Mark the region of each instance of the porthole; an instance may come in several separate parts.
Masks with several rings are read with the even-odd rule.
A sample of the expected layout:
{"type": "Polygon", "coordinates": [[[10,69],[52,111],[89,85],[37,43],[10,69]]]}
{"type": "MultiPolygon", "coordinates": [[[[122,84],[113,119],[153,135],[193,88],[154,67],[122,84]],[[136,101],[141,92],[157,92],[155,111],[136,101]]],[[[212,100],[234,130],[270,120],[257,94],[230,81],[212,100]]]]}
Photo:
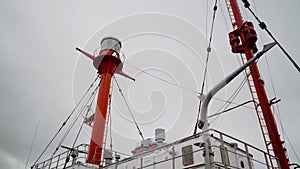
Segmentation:
{"type": "Polygon", "coordinates": [[[241,168],[244,168],[245,166],[243,161],[240,161],[241,168]]]}

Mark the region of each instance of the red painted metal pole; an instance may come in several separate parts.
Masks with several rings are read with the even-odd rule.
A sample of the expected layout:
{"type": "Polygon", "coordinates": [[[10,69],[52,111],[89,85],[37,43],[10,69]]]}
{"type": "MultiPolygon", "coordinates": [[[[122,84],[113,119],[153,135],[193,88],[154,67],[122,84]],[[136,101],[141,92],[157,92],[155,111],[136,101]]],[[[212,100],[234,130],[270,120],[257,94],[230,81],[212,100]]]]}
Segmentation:
{"type": "Polygon", "coordinates": [[[94,118],[94,122],[92,130],[92,134],[90,142],[90,146],[88,156],[87,163],[91,163],[94,164],[99,165],[101,161],[101,155],[103,147],[103,139],[105,130],[106,118],[107,111],[108,105],[108,101],[110,88],[112,75],[109,73],[103,73],[101,76],[101,82],[98,93],[98,97],[96,110],[94,118]]]}
{"type": "Polygon", "coordinates": [[[99,87],[97,105],[93,123],[92,133],[91,137],[89,150],[88,154],[87,163],[99,165],[103,165],[102,158],[102,150],[104,149],[103,145],[104,141],[104,136],[106,125],[106,120],[110,91],[111,81],[112,77],[116,71],[120,72],[122,68],[120,59],[119,55],[119,51],[121,47],[121,42],[113,37],[106,37],[101,42],[102,47],[100,52],[97,57],[91,56],[87,52],[81,51],[83,53],[93,60],[94,67],[98,70],[98,73],[101,77],[101,83],[99,87]]]}
{"type": "Polygon", "coordinates": [[[120,58],[120,54],[119,53],[122,45],[120,41],[113,37],[106,37],[101,40],[101,51],[97,57],[79,48],[75,49],[90,58],[93,62],[94,67],[98,70],[98,73],[101,77],[101,83],[99,87],[98,93],[98,97],[96,111],[94,117],[93,124],[92,133],[88,155],[87,162],[92,164],[101,165],[103,164],[102,159],[102,151],[104,147],[104,137],[106,126],[106,118],[110,93],[111,79],[115,72],[134,81],[136,80],[122,71],[123,64],[120,58]]]}
{"type": "Polygon", "coordinates": [[[98,67],[98,72],[101,76],[101,82],[98,93],[98,97],[96,110],[94,118],[94,122],[92,130],[92,134],[90,142],[90,146],[88,156],[87,163],[90,163],[98,165],[101,164],[103,144],[103,139],[105,131],[106,120],[106,116],[108,107],[108,101],[112,76],[116,71],[121,61],[118,53],[112,50],[104,50],[100,52],[100,54],[94,61],[95,67],[98,67]]]}
{"type": "MultiPolygon", "coordinates": [[[[279,159],[279,162],[281,169],[289,169],[289,166],[287,158],[285,153],[286,149],[282,146],[283,142],[281,141],[277,126],[271,109],[267,95],[265,90],[263,81],[260,78],[260,74],[257,65],[254,63],[248,67],[250,67],[251,74],[257,94],[263,115],[265,120],[268,133],[270,139],[270,143],[266,143],[272,145],[275,156],[279,159]]],[[[240,29],[242,26],[244,22],[237,3],[236,0],[230,0],[231,7],[236,21],[235,25],[240,29]]],[[[246,44],[245,46],[245,50],[244,52],[248,61],[250,59],[253,57],[253,53],[252,49],[249,49],[246,44]]],[[[242,45],[246,43],[246,39],[244,35],[242,33],[240,36],[242,43],[242,45]]]]}

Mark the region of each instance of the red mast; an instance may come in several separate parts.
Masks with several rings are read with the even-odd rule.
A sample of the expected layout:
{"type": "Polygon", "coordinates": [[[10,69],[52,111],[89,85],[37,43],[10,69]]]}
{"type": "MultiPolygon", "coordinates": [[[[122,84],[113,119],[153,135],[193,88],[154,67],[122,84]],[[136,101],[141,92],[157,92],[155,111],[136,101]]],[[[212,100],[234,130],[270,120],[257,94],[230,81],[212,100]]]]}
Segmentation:
{"type": "Polygon", "coordinates": [[[124,76],[133,80],[135,80],[129,76],[122,71],[123,64],[120,58],[119,51],[120,53],[121,43],[118,39],[111,37],[107,37],[101,40],[101,50],[98,56],[96,57],[78,48],[75,48],[80,52],[84,54],[93,60],[93,64],[101,78],[100,86],[98,92],[98,97],[96,111],[94,117],[92,132],[90,143],[90,146],[88,154],[87,163],[95,164],[98,165],[102,164],[102,155],[103,145],[104,141],[103,140],[106,126],[106,118],[108,106],[109,95],[110,93],[111,79],[114,73],[118,73],[124,76]]]}
{"type": "MultiPolygon", "coordinates": [[[[259,103],[255,103],[255,107],[258,113],[259,121],[263,132],[265,127],[267,133],[262,133],[264,134],[264,140],[269,154],[273,151],[276,158],[278,158],[280,168],[285,169],[289,169],[288,161],[286,155],[286,150],[283,146],[284,141],[281,141],[277,126],[270,106],[272,102],[268,98],[264,86],[263,80],[261,80],[259,71],[257,66],[254,62],[253,64],[249,66],[251,75],[255,89],[249,89],[251,90],[255,90],[259,103]],[[258,110],[259,106],[261,110],[262,115],[261,117],[258,110]]],[[[257,36],[252,23],[250,22],[244,22],[242,17],[236,0],[226,0],[227,5],[228,9],[233,25],[238,28],[229,34],[230,40],[230,44],[232,47],[232,52],[237,53],[241,53],[245,54],[247,60],[250,60],[257,51],[255,43],[257,39],[257,36]]],[[[270,159],[271,165],[274,169],[274,162],[271,156],[270,159]]]]}

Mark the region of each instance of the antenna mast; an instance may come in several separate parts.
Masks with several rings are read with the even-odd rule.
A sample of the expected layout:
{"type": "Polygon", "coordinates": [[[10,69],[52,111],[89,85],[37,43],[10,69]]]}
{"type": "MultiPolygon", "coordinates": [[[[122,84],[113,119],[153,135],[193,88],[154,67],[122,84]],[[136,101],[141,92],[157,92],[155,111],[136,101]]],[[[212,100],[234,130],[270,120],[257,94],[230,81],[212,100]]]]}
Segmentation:
{"type": "MultiPolygon", "coordinates": [[[[248,82],[251,93],[255,104],[255,108],[258,116],[261,129],[263,133],[265,143],[270,159],[271,167],[275,169],[275,165],[276,159],[271,155],[273,155],[277,158],[279,162],[280,168],[285,169],[289,169],[288,160],[286,156],[286,150],[283,146],[283,142],[280,137],[276,123],[270,105],[275,102],[269,100],[266,93],[263,80],[261,79],[259,71],[256,63],[252,63],[254,64],[250,65],[248,71],[246,69],[246,75],[251,74],[251,77],[248,76],[248,82]]],[[[255,44],[257,40],[257,36],[252,23],[251,22],[243,21],[243,19],[236,0],[225,0],[229,14],[232,24],[235,29],[234,31],[229,33],[230,43],[233,53],[239,53],[243,54],[247,57],[245,59],[241,54],[243,62],[252,58],[257,51],[257,48],[255,44]]]]}
{"type": "Polygon", "coordinates": [[[101,40],[101,51],[97,57],[82,50],[83,49],[76,48],[76,50],[82,53],[91,59],[93,62],[94,67],[98,70],[98,73],[101,77],[101,81],[100,86],[98,92],[98,97],[96,109],[92,131],[89,150],[88,154],[87,163],[95,164],[98,165],[102,165],[102,150],[104,149],[103,144],[104,135],[106,126],[106,118],[108,107],[109,98],[111,82],[112,76],[117,73],[130,79],[134,80],[133,78],[126,74],[122,71],[123,65],[120,56],[121,43],[118,39],[111,37],[106,37],[101,40]]]}

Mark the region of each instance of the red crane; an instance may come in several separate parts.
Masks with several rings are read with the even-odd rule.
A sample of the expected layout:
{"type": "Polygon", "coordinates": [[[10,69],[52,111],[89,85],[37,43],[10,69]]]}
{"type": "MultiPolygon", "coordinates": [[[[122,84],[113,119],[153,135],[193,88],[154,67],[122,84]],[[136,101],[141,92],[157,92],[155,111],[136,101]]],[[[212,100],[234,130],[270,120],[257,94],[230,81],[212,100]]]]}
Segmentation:
{"type": "MultiPolygon", "coordinates": [[[[274,103],[274,100],[269,100],[266,93],[263,80],[261,79],[259,71],[256,63],[253,63],[246,72],[248,79],[248,83],[254,102],[255,107],[259,121],[266,147],[269,154],[271,166],[272,168],[276,168],[276,164],[277,158],[281,169],[289,169],[288,160],[286,154],[286,150],[283,145],[284,142],[281,140],[275,120],[270,106],[274,103]],[[249,75],[250,73],[251,77],[249,75]]],[[[240,53],[245,55],[241,55],[243,62],[252,58],[257,51],[257,48],[255,44],[257,40],[257,36],[252,23],[243,21],[243,19],[236,0],[225,0],[229,14],[231,20],[234,28],[236,28],[234,31],[229,33],[230,43],[233,53],[240,53]]]]}

